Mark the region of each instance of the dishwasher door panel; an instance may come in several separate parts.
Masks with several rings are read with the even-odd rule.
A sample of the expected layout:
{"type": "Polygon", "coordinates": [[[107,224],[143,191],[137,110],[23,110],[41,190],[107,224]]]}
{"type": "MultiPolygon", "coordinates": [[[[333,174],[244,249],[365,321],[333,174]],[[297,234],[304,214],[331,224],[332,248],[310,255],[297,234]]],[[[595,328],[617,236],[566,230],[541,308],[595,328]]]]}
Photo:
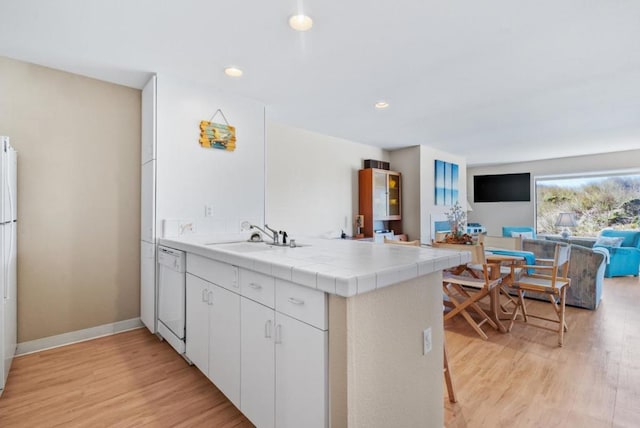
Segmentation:
{"type": "Polygon", "coordinates": [[[180,339],[184,341],[185,333],[185,272],[176,271],[163,264],[159,264],[158,281],[158,319],[180,339]]]}

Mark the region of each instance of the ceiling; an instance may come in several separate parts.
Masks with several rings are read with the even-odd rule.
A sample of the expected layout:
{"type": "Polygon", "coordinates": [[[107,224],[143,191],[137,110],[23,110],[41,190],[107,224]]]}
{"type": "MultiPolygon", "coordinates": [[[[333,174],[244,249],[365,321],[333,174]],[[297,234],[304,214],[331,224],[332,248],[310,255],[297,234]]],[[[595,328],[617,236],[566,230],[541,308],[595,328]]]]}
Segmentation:
{"type": "Polygon", "coordinates": [[[465,1],[401,0],[388,1],[354,0],[208,0],[1,0],[0,55],[140,88],[154,71],[207,84],[264,102],[271,120],[387,149],[423,144],[466,157],[469,165],[503,163],[636,149],[640,149],[640,2],[633,0],[541,0],[533,2],[506,0],[465,1]],[[313,17],[314,28],[302,34],[287,27],[288,17],[301,11],[313,17]],[[231,64],[244,69],[243,78],[225,77],[223,69],[231,64]],[[385,110],[375,110],[374,102],[385,99],[391,106],[385,110]]]}

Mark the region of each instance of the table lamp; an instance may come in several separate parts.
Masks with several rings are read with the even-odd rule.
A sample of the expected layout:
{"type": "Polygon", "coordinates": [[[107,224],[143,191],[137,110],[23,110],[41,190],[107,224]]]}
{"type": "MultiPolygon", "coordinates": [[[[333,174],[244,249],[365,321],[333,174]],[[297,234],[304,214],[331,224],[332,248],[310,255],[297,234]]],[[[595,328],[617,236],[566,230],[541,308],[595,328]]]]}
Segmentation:
{"type": "Polygon", "coordinates": [[[577,222],[575,218],[575,214],[571,212],[563,212],[559,214],[559,215],[557,220],[555,224],[556,227],[562,227],[564,228],[561,233],[562,239],[567,239],[571,234],[568,228],[577,227],[577,222]]]}

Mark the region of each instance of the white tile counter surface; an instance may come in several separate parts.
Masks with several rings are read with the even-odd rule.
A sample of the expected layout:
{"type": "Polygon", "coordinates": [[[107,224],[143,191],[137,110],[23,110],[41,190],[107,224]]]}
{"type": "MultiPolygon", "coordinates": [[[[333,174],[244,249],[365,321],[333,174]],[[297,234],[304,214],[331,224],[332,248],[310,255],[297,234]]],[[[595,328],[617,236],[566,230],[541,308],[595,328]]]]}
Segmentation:
{"type": "Polygon", "coordinates": [[[301,246],[295,248],[270,246],[261,242],[221,242],[214,238],[168,238],[159,239],[159,244],[269,275],[312,288],[345,297],[353,296],[455,266],[470,262],[472,255],[468,252],[459,252],[422,246],[418,247],[379,244],[354,240],[307,238],[295,241],[301,246]]]}

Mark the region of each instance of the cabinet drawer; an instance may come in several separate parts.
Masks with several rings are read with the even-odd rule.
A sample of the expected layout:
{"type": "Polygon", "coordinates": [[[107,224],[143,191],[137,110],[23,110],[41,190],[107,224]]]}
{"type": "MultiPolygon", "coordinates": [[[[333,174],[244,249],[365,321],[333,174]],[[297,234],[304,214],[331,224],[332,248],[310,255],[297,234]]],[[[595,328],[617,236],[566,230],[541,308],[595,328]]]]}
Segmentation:
{"type": "Polygon", "coordinates": [[[276,279],[275,306],[276,310],[304,322],[323,330],[327,330],[327,311],[326,296],[324,292],[298,285],[288,281],[276,279]]]}
{"type": "Polygon", "coordinates": [[[239,293],[238,267],[196,255],[187,253],[187,272],[234,292],[239,293]]]}
{"type": "Polygon", "coordinates": [[[275,278],[267,275],[244,269],[240,269],[240,291],[241,295],[271,308],[275,308],[275,278]]]}

